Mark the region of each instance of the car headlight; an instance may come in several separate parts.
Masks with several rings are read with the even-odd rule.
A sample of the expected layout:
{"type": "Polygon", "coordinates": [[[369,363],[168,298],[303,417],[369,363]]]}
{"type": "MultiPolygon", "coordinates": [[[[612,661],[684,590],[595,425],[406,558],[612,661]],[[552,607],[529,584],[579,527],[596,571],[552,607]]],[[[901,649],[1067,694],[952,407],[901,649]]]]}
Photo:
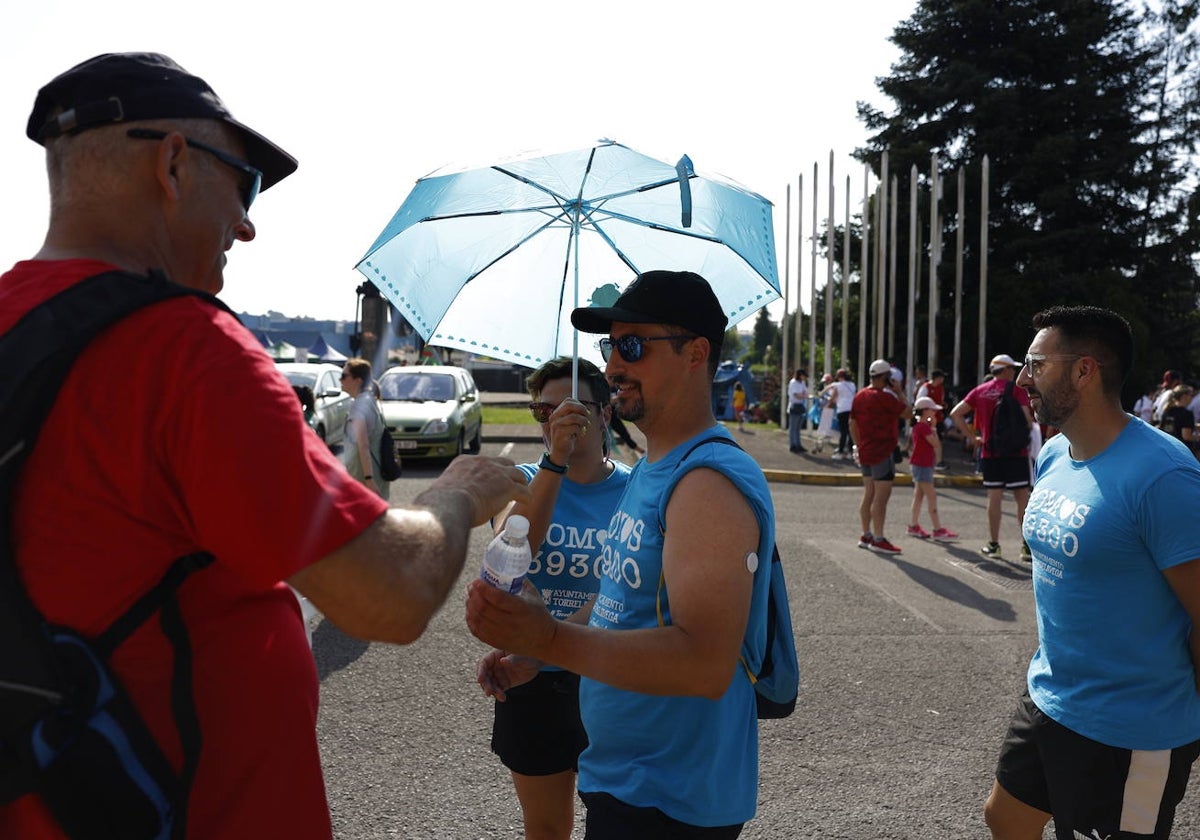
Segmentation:
{"type": "Polygon", "coordinates": [[[424,433],[427,435],[441,435],[447,433],[450,427],[449,419],[432,420],[427,426],[424,433]]]}

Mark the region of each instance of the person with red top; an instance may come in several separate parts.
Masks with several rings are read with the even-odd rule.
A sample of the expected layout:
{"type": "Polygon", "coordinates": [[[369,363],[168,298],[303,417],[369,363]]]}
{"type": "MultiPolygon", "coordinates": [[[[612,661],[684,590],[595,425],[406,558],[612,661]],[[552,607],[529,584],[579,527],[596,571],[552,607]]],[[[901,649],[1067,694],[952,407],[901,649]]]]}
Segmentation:
{"type": "MultiPolygon", "coordinates": [[[[332,833],[316,738],[318,678],[291,584],[343,631],[362,638],[406,644],[419,637],[461,573],[472,527],[483,524],[512,498],[528,498],[524,478],[511,463],[475,457],[456,461],[410,507],[395,509],[349,475],[296,411],[296,395],[254,338],[232,315],[193,295],[148,305],[103,332],[78,356],[42,429],[22,472],[9,510],[14,562],[31,600],[48,621],[93,638],[160,579],[176,557],[204,550],[216,559],[186,579],[176,594],[191,643],[193,697],[202,740],[191,784],[174,804],[188,838],[282,837],[327,840],[332,833]]],[[[40,89],[26,133],[46,149],[51,199],[49,230],[40,251],[0,277],[0,331],[6,332],[35,306],[84,279],[117,269],[140,273],[155,268],[177,283],[215,295],[222,287],[227,250],[256,235],[247,213],[254,198],[296,170],[294,158],[233,119],[209,85],[161,54],[129,53],[100,55],[67,71],[40,89]]],[[[173,657],[157,618],[145,622],[114,652],[109,665],[176,772],[186,764],[172,710],[173,657]]],[[[31,793],[0,808],[0,837],[39,840],[63,837],[43,799],[31,793]]]]}
{"type": "MultiPolygon", "coordinates": [[[[987,491],[987,511],[990,541],[979,550],[985,556],[1001,557],[999,538],[1004,490],[1012,490],[1016,503],[1018,525],[1023,519],[1032,481],[1028,447],[1015,455],[996,454],[990,451],[994,415],[1001,397],[1016,378],[1022,366],[1006,354],[999,354],[991,359],[990,368],[993,378],[972,389],[951,411],[951,418],[972,449],[979,447],[983,484],[987,491]],[[973,415],[974,433],[966,424],[967,415],[973,415]]],[[[1028,394],[1024,388],[1013,385],[1013,394],[1023,410],[1027,423],[1031,428],[1033,421],[1028,394]]],[[[1031,555],[1027,543],[1021,538],[1021,559],[1030,563],[1031,555]]]]}
{"type": "Polygon", "coordinates": [[[893,453],[899,438],[898,420],[911,418],[912,412],[900,387],[891,377],[891,365],[884,359],[873,361],[869,367],[870,385],[855,394],[849,415],[849,432],[858,453],[864,489],[859,511],[862,533],[858,546],[879,553],[898,554],[902,550],[884,537],[884,523],[895,475],[893,453]]]}
{"type": "Polygon", "coordinates": [[[958,539],[958,534],[942,526],[937,509],[937,492],[933,481],[935,464],[941,460],[942,446],[933,425],[937,414],[944,408],[926,395],[916,398],[913,408],[917,415],[910,438],[911,451],[910,464],[914,493],[909,524],[906,533],[909,536],[946,542],[958,539]],[[928,533],[919,525],[919,518],[922,501],[926,502],[934,532],[928,533]]]}

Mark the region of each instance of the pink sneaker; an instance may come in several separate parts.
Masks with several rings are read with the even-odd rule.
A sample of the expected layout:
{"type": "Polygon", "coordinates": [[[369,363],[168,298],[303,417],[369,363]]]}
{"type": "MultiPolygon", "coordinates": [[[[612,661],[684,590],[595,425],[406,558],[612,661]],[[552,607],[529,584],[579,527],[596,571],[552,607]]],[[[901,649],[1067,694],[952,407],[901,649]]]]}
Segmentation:
{"type": "Polygon", "coordinates": [[[929,532],[925,531],[919,524],[907,526],[906,533],[907,536],[923,539],[927,539],[931,536],[929,532]]]}
{"type": "Polygon", "coordinates": [[[902,552],[900,548],[891,543],[884,537],[874,537],[870,549],[878,553],[893,554],[898,554],[902,552]]]}
{"type": "Polygon", "coordinates": [[[935,530],[932,535],[932,538],[937,541],[944,541],[942,542],[957,540],[960,535],[944,527],[935,530]]]}

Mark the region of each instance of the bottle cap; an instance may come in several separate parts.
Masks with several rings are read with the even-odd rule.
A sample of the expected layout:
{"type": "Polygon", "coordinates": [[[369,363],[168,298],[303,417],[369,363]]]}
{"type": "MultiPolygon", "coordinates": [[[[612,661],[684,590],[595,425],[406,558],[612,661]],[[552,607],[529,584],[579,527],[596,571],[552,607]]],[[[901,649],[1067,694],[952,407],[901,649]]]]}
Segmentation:
{"type": "Polygon", "coordinates": [[[508,536],[517,539],[522,539],[527,537],[529,530],[529,522],[527,518],[518,514],[514,514],[507,519],[505,526],[505,531],[508,536]]]}

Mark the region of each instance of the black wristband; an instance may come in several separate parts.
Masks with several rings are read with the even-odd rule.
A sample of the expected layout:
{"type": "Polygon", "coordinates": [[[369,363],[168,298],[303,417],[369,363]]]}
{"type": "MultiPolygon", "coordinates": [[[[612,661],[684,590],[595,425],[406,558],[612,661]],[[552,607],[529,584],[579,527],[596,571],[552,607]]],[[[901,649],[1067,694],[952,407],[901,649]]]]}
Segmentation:
{"type": "Polygon", "coordinates": [[[558,474],[565,474],[569,468],[565,465],[559,465],[551,461],[548,452],[545,452],[538,463],[539,469],[545,469],[558,474]]]}

